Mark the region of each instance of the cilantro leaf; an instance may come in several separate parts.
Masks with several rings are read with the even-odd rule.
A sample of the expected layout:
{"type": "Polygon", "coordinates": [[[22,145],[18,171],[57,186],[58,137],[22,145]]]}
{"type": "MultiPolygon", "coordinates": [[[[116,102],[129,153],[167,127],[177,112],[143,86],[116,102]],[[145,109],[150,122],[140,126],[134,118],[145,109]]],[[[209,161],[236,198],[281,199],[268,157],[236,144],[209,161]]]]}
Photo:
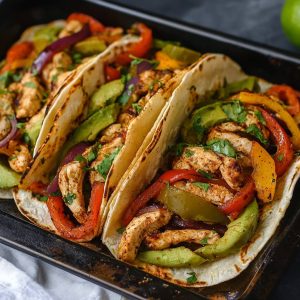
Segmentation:
{"type": "Polygon", "coordinates": [[[147,62],[151,64],[153,68],[156,68],[158,66],[159,62],[155,60],[150,60],[143,58],[139,58],[132,55],[129,55],[129,57],[133,59],[131,62],[131,66],[137,65],[141,63],[142,62],[147,62]]]}
{"type": "Polygon", "coordinates": [[[99,174],[105,179],[106,179],[108,173],[114,160],[120,151],[121,149],[121,147],[117,147],[112,153],[106,155],[102,161],[96,168],[99,174]]]}
{"type": "Polygon", "coordinates": [[[210,184],[209,183],[197,182],[193,182],[192,184],[200,188],[201,188],[206,192],[209,190],[210,186],[210,184]]]}
{"type": "Polygon", "coordinates": [[[213,175],[212,174],[202,170],[201,170],[196,171],[202,175],[202,176],[206,178],[211,179],[213,178],[213,175]]]}
{"type": "Polygon", "coordinates": [[[280,162],[283,160],[284,156],[284,154],[282,153],[277,156],[277,160],[280,162]]]}
{"type": "Polygon", "coordinates": [[[132,106],[136,113],[139,114],[141,113],[139,112],[141,112],[143,108],[137,103],[133,103],[132,106]]]}
{"type": "Polygon", "coordinates": [[[37,86],[34,82],[27,82],[23,84],[24,86],[30,88],[34,89],[38,87],[37,86]]]}
{"type": "Polygon", "coordinates": [[[207,148],[213,151],[230,157],[235,158],[236,158],[236,154],[237,155],[235,150],[231,143],[227,140],[219,139],[214,139],[207,142],[207,148]]]}
{"type": "Polygon", "coordinates": [[[189,158],[190,157],[194,155],[194,151],[190,150],[191,149],[186,149],[184,153],[185,157],[189,158]]]}
{"type": "Polygon", "coordinates": [[[192,284],[196,282],[197,282],[197,280],[196,273],[194,272],[193,272],[186,273],[191,276],[187,277],[187,279],[186,279],[188,284],[192,284]]]}
{"type": "Polygon", "coordinates": [[[127,229],[125,227],[121,227],[116,230],[118,232],[116,233],[123,234],[123,232],[127,229]]]}
{"type": "Polygon", "coordinates": [[[77,155],[74,160],[80,162],[86,163],[86,158],[81,155],[77,155]]]}
{"type": "Polygon", "coordinates": [[[268,140],[264,137],[261,131],[257,126],[258,125],[252,124],[246,129],[246,132],[257,138],[263,145],[267,145],[268,144],[268,140]]]}
{"type": "Polygon", "coordinates": [[[206,237],[204,237],[200,242],[201,245],[207,245],[208,243],[208,238],[206,237]]]}
{"type": "Polygon", "coordinates": [[[68,204],[71,205],[76,197],[76,195],[72,193],[67,194],[64,198],[63,196],[63,201],[68,204]]]}
{"type": "Polygon", "coordinates": [[[266,122],[263,116],[262,117],[262,113],[258,110],[254,111],[254,113],[255,115],[262,125],[266,125],[266,122]]]}
{"type": "Polygon", "coordinates": [[[230,120],[240,123],[242,123],[246,121],[246,117],[247,113],[243,105],[240,101],[237,100],[233,101],[233,102],[225,104],[222,105],[222,108],[225,113],[230,120]]]}

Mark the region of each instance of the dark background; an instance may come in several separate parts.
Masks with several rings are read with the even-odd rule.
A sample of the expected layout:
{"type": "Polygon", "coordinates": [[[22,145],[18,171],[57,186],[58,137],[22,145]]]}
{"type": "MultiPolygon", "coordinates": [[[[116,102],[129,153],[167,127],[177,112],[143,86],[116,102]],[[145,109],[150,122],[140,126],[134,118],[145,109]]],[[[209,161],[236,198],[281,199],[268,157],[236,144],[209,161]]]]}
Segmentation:
{"type": "MultiPolygon", "coordinates": [[[[152,0],[148,1],[134,0],[114,0],[114,2],[141,9],[147,12],[169,17],[223,32],[281,49],[287,50],[296,54],[300,57],[300,49],[295,48],[286,38],[281,28],[280,15],[284,0],[152,0]]],[[[300,255],[299,251],[300,247],[299,242],[287,269],[283,271],[282,276],[276,287],[270,297],[270,299],[300,299],[300,255]]]]}

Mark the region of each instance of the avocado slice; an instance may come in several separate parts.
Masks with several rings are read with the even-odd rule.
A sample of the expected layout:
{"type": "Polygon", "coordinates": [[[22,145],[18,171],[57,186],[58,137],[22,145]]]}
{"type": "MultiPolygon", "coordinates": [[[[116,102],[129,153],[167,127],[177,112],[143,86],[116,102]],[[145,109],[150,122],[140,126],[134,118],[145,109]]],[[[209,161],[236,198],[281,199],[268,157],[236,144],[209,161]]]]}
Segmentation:
{"type": "Polygon", "coordinates": [[[19,184],[21,178],[21,174],[19,174],[15,172],[2,160],[0,160],[0,188],[3,189],[8,189],[13,187],[19,184]]]}
{"type": "Polygon", "coordinates": [[[232,222],[228,225],[228,229],[225,233],[223,237],[219,239],[216,243],[199,248],[194,252],[205,258],[211,260],[218,258],[224,257],[236,252],[244,245],[248,242],[253,235],[256,229],[258,221],[259,215],[259,207],[255,199],[251,204],[249,204],[242,214],[236,220],[232,222]]]}
{"type": "Polygon", "coordinates": [[[97,37],[93,36],[94,37],[90,37],[76,44],[75,43],[74,50],[80,53],[85,56],[87,56],[97,54],[102,52],[106,49],[106,45],[105,42],[97,37]]]}
{"type": "Polygon", "coordinates": [[[37,139],[41,129],[44,117],[44,113],[40,113],[35,116],[34,117],[34,121],[32,118],[32,123],[30,120],[27,124],[25,130],[29,137],[31,142],[31,146],[34,147],[36,143],[37,139]]]}
{"type": "Polygon", "coordinates": [[[34,33],[33,40],[36,49],[38,53],[44,49],[44,48],[58,38],[57,37],[57,36],[59,32],[60,32],[62,28],[61,26],[53,25],[48,25],[39,29],[34,33]]]}
{"type": "Polygon", "coordinates": [[[111,104],[101,109],[96,112],[83,122],[80,126],[76,128],[71,136],[68,141],[64,145],[62,153],[62,157],[65,157],[66,154],[72,147],[81,142],[91,142],[95,140],[99,132],[116,121],[118,115],[119,109],[119,104],[111,104]]]}
{"type": "Polygon", "coordinates": [[[191,144],[200,144],[207,130],[208,129],[216,124],[224,121],[228,119],[227,114],[222,110],[221,102],[218,102],[205,106],[196,110],[192,115],[184,124],[181,133],[184,142],[191,144]]]}
{"type": "Polygon", "coordinates": [[[205,262],[206,260],[189,249],[185,247],[181,246],[181,247],[174,248],[161,250],[155,250],[145,251],[140,253],[137,258],[142,261],[151,264],[166,267],[182,267],[197,266],[205,262]]]}
{"type": "Polygon", "coordinates": [[[103,107],[109,102],[111,104],[115,102],[117,98],[121,95],[123,91],[125,86],[123,82],[119,79],[117,80],[111,81],[101,86],[92,96],[89,104],[88,115],[92,114],[97,110],[103,107]]]}

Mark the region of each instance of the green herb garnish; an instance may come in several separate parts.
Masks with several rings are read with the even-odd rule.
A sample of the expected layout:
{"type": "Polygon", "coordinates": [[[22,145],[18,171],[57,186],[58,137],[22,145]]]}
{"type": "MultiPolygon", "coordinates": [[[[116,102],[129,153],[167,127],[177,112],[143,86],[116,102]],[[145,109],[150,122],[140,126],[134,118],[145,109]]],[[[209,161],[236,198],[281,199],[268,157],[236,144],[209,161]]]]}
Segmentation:
{"type": "Polygon", "coordinates": [[[194,151],[190,150],[191,149],[186,149],[184,153],[184,156],[188,158],[194,155],[194,151]]]}
{"type": "Polygon", "coordinates": [[[186,273],[191,276],[187,277],[187,279],[186,279],[188,284],[192,284],[196,282],[197,282],[197,280],[196,273],[194,272],[193,272],[186,273]]]}
{"type": "Polygon", "coordinates": [[[231,143],[227,140],[219,139],[214,139],[207,142],[207,148],[221,154],[234,158],[236,158],[236,154],[237,155],[235,150],[231,143]]]}
{"type": "Polygon", "coordinates": [[[258,110],[254,111],[254,113],[257,118],[260,122],[261,124],[266,125],[266,122],[263,116],[262,117],[262,113],[258,110]]]}
{"type": "Polygon", "coordinates": [[[245,122],[246,120],[247,113],[243,105],[240,101],[236,100],[232,102],[227,104],[223,104],[222,107],[223,110],[229,119],[236,122],[241,123],[245,122]]]}
{"type": "Polygon", "coordinates": [[[256,126],[258,125],[252,124],[246,129],[246,132],[257,138],[263,145],[266,145],[268,142],[268,140],[263,136],[262,131],[256,126]]]}
{"type": "Polygon", "coordinates": [[[192,184],[202,189],[206,192],[209,190],[210,186],[210,185],[209,183],[197,182],[193,182],[192,184]]]}
{"type": "Polygon", "coordinates": [[[126,229],[125,227],[121,227],[116,230],[118,232],[116,233],[123,234],[126,229]]]}
{"type": "Polygon", "coordinates": [[[208,238],[206,237],[204,237],[200,242],[201,245],[207,245],[208,243],[208,238]]]}
{"type": "Polygon", "coordinates": [[[23,84],[24,86],[30,88],[34,89],[38,87],[37,86],[34,82],[27,82],[23,84]]]}
{"type": "Polygon", "coordinates": [[[284,156],[284,154],[282,153],[277,156],[277,160],[281,162],[283,160],[284,156]]]}
{"type": "Polygon", "coordinates": [[[196,171],[204,177],[208,179],[212,179],[213,177],[213,175],[212,174],[202,170],[200,170],[196,171]]]}
{"type": "Polygon", "coordinates": [[[136,113],[139,114],[141,113],[139,112],[141,112],[143,108],[137,103],[133,103],[132,106],[136,113]]]}
{"type": "Polygon", "coordinates": [[[116,149],[111,153],[106,155],[104,159],[102,161],[96,168],[99,174],[105,179],[106,179],[108,173],[114,160],[120,151],[121,149],[121,147],[119,147],[116,149]]]}
{"type": "Polygon", "coordinates": [[[63,196],[63,200],[66,204],[71,205],[73,202],[75,198],[76,200],[76,195],[72,193],[67,194],[64,198],[63,196]]]}

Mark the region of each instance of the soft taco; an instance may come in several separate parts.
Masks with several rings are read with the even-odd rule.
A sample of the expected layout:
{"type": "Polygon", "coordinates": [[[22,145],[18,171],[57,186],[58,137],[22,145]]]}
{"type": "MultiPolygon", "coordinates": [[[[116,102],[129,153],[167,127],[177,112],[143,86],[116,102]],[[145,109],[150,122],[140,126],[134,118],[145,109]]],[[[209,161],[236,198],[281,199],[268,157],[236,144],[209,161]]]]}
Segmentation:
{"type": "MultiPolygon", "coordinates": [[[[59,20],[46,24],[30,27],[22,34],[20,38],[7,52],[5,59],[1,62],[0,71],[0,175],[0,198],[11,197],[10,189],[18,184],[22,174],[28,166],[34,154],[43,142],[51,122],[51,116],[44,123],[44,117],[50,111],[55,112],[64,88],[68,85],[87,62],[93,57],[106,50],[110,45],[124,36],[123,28],[116,27],[106,27],[90,16],[78,13],[73,13],[65,20],[59,20]],[[39,135],[40,131],[44,134],[39,135]]],[[[107,77],[115,76],[116,71],[111,66],[105,66],[105,73],[107,77]]]]}
{"type": "Polygon", "coordinates": [[[180,86],[175,91],[159,123],[153,128],[154,134],[142,154],[135,163],[123,176],[122,183],[112,196],[106,223],[103,230],[103,241],[115,257],[166,280],[183,286],[200,287],[215,285],[230,279],[241,273],[258,254],[274,233],[285,213],[291,199],[295,185],[300,174],[300,160],[297,154],[300,144],[300,134],[296,120],[299,113],[299,94],[289,86],[271,84],[253,77],[246,76],[233,61],[224,55],[209,54],[189,72],[185,74],[180,86]]]}
{"type": "Polygon", "coordinates": [[[19,187],[14,194],[15,201],[21,213],[37,225],[71,240],[81,242],[90,240],[99,234],[106,216],[106,208],[110,195],[117,186],[123,174],[134,160],[141,145],[165,107],[169,99],[192,63],[200,57],[199,53],[181,46],[160,40],[153,41],[151,29],[143,24],[135,24],[133,28],[138,36],[130,36],[114,43],[100,55],[93,58],[82,67],[73,80],[61,93],[60,100],[56,105],[56,109],[49,112],[45,120],[49,128],[40,133],[44,142],[37,152],[30,166],[23,176],[19,187]],[[115,71],[114,77],[107,78],[103,71],[107,66],[115,71]]]}

